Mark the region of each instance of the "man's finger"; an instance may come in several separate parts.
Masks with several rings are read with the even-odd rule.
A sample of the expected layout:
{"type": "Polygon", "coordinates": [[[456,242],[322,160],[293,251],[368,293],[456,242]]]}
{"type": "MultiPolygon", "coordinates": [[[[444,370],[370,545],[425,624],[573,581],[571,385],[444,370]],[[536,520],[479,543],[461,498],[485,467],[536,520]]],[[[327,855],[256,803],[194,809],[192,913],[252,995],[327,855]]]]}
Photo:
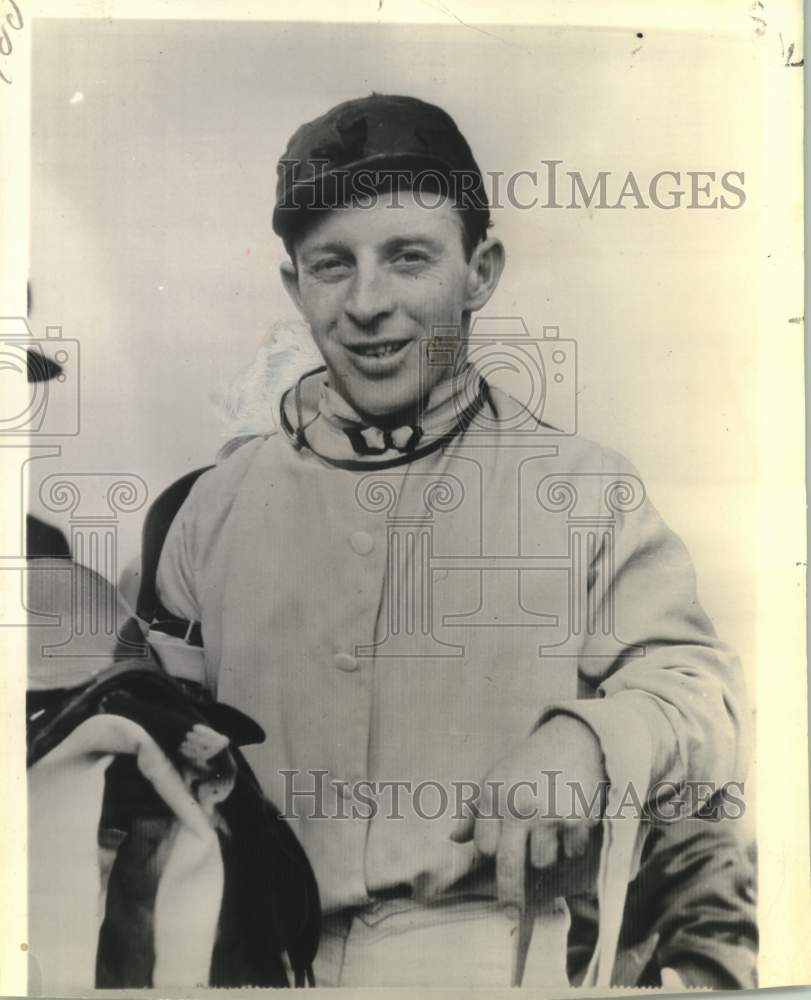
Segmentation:
{"type": "Polygon", "coordinates": [[[476,818],[478,812],[475,802],[467,801],[462,802],[461,814],[458,818],[455,826],[450,835],[450,839],[457,843],[463,843],[472,840],[474,836],[476,818]]]}
{"type": "Polygon", "coordinates": [[[475,816],[472,814],[461,819],[450,834],[450,838],[453,842],[460,843],[468,842],[473,839],[475,827],[475,816]]]}
{"type": "Polygon", "coordinates": [[[526,823],[503,821],[501,825],[501,834],[499,838],[496,859],[497,890],[499,901],[506,906],[513,906],[523,913],[525,902],[525,872],[528,833],[529,829],[526,823]]]}
{"type": "Polygon", "coordinates": [[[561,839],[564,857],[570,859],[582,856],[586,852],[594,824],[582,819],[580,820],[565,820],[561,822],[561,839]]]}
{"type": "Polygon", "coordinates": [[[533,827],[530,840],[530,860],[533,867],[537,869],[544,869],[558,862],[559,849],[558,831],[559,827],[558,821],[540,819],[533,827]]]}
{"type": "MultiPolygon", "coordinates": [[[[495,814],[493,806],[493,785],[486,780],[479,783],[465,782],[464,787],[473,795],[463,797],[460,802],[461,810],[454,829],[449,836],[453,842],[462,843],[470,841],[474,836],[477,817],[484,815],[490,816],[495,814]]],[[[492,850],[488,853],[493,853],[495,849],[494,844],[492,850]]],[[[498,826],[496,822],[490,824],[498,826]]]]}
{"type": "Polygon", "coordinates": [[[500,818],[488,814],[475,820],[474,843],[481,854],[488,856],[495,856],[500,840],[502,822],[500,818]]]}
{"type": "Polygon", "coordinates": [[[476,847],[482,854],[493,856],[496,852],[500,836],[501,820],[499,816],[498,804],[495,799],[492,785],[485,781],[481,787],[476,806],[477,817],[474,834],[476,847]]]}

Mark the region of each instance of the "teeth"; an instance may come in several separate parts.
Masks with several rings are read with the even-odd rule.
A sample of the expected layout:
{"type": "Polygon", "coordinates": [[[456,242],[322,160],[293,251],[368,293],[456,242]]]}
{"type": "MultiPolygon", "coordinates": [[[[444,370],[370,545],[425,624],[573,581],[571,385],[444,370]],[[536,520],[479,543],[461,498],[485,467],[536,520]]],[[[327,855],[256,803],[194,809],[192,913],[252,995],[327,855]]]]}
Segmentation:
{"type": "Polygon", "coordinates": [[[377,358],[387,356],[397,352],[402,348],[404,341],[397,343],[371,346],[358,349],[359,353],[364,356],[377,358]]]}

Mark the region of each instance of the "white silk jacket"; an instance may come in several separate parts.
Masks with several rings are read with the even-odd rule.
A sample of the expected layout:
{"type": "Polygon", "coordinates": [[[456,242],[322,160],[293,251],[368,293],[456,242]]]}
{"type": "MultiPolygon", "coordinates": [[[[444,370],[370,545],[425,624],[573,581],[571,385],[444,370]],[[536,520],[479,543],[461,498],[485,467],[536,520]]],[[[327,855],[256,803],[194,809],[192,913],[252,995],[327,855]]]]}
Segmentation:
{"type": "MultiPolygon", "coordinates": [[[[576,436],[556,432],[521,410],[512,398],[492,388],[462,431],[430,450],[428,433],[413,454],[356,455],[320,376],[310,378],[297,411],[290,392],[282,406],[289,427],[306,426],[306,446],[283,430],[249,439],[199,478],[169,531],[158,570],[158,591],[168,610],[202,623],[207,681],[219,699],[252,715],[266,729],[267,741],[247,755],[269,797],[288,813],[316,871],[325,911],[365,904],[375,892],[405,883],[421,898],[431,899],[485,868],[473,844],[452,841],[460,783],[481,781],[492,765],[554,712],[570,713],[585,722],[599,738],[612,787],[635,775],[640,796],[679,796],[691,781],[719,786],[744,779],[743,730],[748,719],[738,661],[720,641],[697,600],[693,570],[685,547],[658,516],[633,468],[620,456],[576,436]],[[376,810],[362,804],[357,791],[365,780],[379,793],[385,782],[410,781],[394,807],[390,785],[376,810]]],[[[445,432],[451,398],[432,421],[437,439],[445,432]]]]}

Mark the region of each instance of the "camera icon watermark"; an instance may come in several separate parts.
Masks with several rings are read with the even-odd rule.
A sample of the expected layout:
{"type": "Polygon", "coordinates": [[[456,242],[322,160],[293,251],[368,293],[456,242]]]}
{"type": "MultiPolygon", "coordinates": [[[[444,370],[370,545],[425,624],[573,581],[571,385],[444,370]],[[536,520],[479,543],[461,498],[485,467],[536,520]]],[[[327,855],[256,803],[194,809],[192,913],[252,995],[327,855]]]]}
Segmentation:
{"type": "Polygon", "coordinates": [[[437,326],[423,343],[420,368],[420,398],[428,398],[430,388],[437,380],[437,368],[446,369],[453,386],[454,407],[468,437],[491,438],[498,434],[501,443],[527,443],[538,438],[569,436],[577,433],[577,344],[575,340],[561,337],[558,326],[543,326],[540,337],[534,337],[521,317],[475,317],[466,337],[458,326],[437,326]],[[507,395],[499,397],[499,406],[482,399],[483,386],[503,389],[507,395]]]}
{"type": "Polygon", "coordinates": [[[46,327],[44,338],[35,338],[26,320],[21,317],[0,317],[0,367],[5,371],[21,376],[25,382],[25,390],[2,395],[5,400],[0,411],[0,436],[13,437],[29,436],[46,437],[76,436],[79,432],[79,398],[80,394],[79,363],[79,341],[62,337],[62,327],[54,326],[46,327]],[[53,405],[52,393],[58,393],[59,405],[53,405]]]}

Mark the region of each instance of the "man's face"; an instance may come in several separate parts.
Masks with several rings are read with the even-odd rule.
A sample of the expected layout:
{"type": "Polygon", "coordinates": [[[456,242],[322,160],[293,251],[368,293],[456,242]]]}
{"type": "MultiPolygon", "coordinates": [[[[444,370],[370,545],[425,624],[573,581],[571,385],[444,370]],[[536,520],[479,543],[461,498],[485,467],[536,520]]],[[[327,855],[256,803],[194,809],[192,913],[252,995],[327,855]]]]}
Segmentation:
{"type": "Polygon", "coordinates": [[[464,256],[461,219],[448,201],[435,208],[419,204],[408,190],[398,193],[398,208],[385,198],[378,198],[368,207],[356,206],[332,210],[312,225],[295,243],[296,270],[282,268],[285,282],[310,327],[327,367],[331,384],[362,416],[377,421],[413,416],[434,385],[449,374],[448,367],[421,364],[426,340],[443,332],[436,327],[452,327],[461,332],[464,315],[482,304],[471,292],[476,285],[477,252],[469,263],[464,256]]]}

